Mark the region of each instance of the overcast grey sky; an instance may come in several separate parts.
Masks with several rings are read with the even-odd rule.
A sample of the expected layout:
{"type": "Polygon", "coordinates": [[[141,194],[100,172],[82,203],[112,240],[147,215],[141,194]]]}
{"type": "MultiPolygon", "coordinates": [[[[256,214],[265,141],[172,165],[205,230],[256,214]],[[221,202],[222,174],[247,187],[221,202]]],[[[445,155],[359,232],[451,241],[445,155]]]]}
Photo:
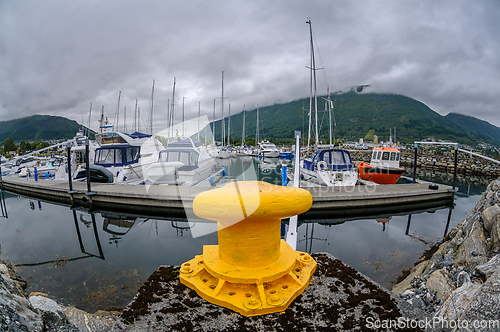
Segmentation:
{"type": "Polygon", "coordinates": [[[172,101],[173,80],[176,76],[175,112],[179,117],[184,97],[186,118],[196,116],[201,102],[201,111],[212,119],[214,99],[217,98],[217,115],[221,112],[221,72],[224,71],[225,113],[230,103],[232,114],[262,106],[295,100],[309,95],[309,31],[306,21],[311,18],[319,68],[324,67],[318,74],[319,94],[325,94],[327,81],[332,92],[363,84],[371,85],[366,91],[402,94],[421,101],[442,115],[454,112],[474,116],[500,127],[500,1],[425,0],[421,1],[320,1],[316,0],[242,1],[76,1],[16,1],[0,0],[0,120],[8,120],[36,114],[61,115],[87,124],[90,104],[93,103],[91,127],[97,131],[101,106],[111,121],[115,115],[119,91],[121,91],[120,113],[127,107],[128,128],[131,127],[136,97],[142,114],[142,128],[144,132],[150,105],[152,81],[155,80],[154,108],[155,132],[165,127],[168,100],[172,101]]]}

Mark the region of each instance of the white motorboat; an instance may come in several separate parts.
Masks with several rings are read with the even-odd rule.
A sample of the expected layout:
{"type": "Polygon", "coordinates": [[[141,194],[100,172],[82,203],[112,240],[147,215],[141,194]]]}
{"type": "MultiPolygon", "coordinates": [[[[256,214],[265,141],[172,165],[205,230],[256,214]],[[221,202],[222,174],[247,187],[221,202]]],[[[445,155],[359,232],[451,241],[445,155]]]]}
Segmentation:
{"type": "MultiPolygon", "coordinates": [[[[158,154],[163,148],[162,143],[158,140],[150,135],[139,133],[127,134],[119,132],[104,132],[95,136],[96,140],[100,147],[96,148],[95,153],[94,165],[100,166],[110,171],[113,176],[113,183],[144,179],[144,171],[152,164],[158,161],[158,154]]],[[[81,165],[79,174],[75,178],[85,177],[85,166],[81,165]]]]}
{"type": "Polygon", "coordinates": [[[258,143],[258,154],[263,157],[271,158],[275,158],[279,157],[280,152],[278,148],[272,143],[271,144],[268,140],[258,143]]]}
{"type": "Polygon", "coordinates": [[[161,184],[174,185],[193,186],[198,184],[205,180],[210,179],[214,172],[215,159],[209,153],[206,147],[202,145],[199,141],[189,138],[185,138],[175,142],[169,143],[167,147],[159,153],[158,161],[148,166],[145,173],[145,178],[148,184],[161,184]]]}

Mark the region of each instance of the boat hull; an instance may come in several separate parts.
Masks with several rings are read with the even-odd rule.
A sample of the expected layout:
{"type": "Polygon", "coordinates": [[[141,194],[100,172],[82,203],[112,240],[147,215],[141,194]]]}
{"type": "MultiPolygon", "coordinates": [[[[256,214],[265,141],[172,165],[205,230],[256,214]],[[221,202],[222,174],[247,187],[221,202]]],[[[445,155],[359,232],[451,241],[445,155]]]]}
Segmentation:
{"type": "Polygon", "coordinates": [[[387,167],[373,166],[368,163],[363,162],[363,163],[358,164],[358,168],[359,178],[372,182],[379,184],[396,184],[398,180],[404,172],[404,168],[395,168],[387,167]]]}

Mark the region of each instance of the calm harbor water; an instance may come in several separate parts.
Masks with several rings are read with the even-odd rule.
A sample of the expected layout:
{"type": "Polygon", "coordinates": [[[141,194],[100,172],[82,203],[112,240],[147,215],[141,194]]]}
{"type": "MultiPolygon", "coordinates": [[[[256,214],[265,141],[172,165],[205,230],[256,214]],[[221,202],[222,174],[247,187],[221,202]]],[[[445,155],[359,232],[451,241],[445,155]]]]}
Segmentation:
{"type": "MultiPolygon", "coordinates": [[[[28,291],[41,291],[65,305],[71,305],[90,312],[122,308],[130,301],[147,277],[161,265],[178,265],[202,253],[203,245],[217,244],[216,224],[199,223],[193,224],[182,220],[158,219],[96,213],[91,215],[83,211],[74,211],[64,207],[4,193],[9,218],[0,218],[0,259],[13,262],[17,266],[19,274],[28,282],[28,291]]],[[[331,222],[326,220],[306,220],[299,226],[297,250],[309,252],[328,252],[385,286],[390,288],[402,270],[410,267],[430,245],[441,240],[446,231],[458,224],[473,207],[489,181],[484,180],[478,184],[477,179],[460,178],[454,209],[445,208],[434,211],[370,219],[331,222]]],[[[246,158],[220,161],[225,164],[228,176],[239,180],[259,180],[281,184],[280,173],[281,161],[271,159],[260,162],[253,158],[246,158]]],[[[449,175],[419,172],[418,177],[439,183],[450,184],[452,179],[449,175]]]]}

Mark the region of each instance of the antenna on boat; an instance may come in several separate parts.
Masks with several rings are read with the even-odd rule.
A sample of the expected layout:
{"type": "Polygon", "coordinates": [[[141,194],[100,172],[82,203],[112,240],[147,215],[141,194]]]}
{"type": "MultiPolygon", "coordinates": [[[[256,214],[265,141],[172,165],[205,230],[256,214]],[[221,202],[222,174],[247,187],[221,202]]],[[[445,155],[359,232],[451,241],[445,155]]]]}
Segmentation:
{"type": "Polygon", "coordinates": [[[104,106],[103,104],[101,111],[100,128],[99,126],[100,132],[101,133],[103,132],[104,118],[104,106]]]}
{"type": "Polygon", "coordinates": [[[231,118],[230,109],[230,103],[228,106],[228,147],[230,144],[230,116],[231,118]]]}

